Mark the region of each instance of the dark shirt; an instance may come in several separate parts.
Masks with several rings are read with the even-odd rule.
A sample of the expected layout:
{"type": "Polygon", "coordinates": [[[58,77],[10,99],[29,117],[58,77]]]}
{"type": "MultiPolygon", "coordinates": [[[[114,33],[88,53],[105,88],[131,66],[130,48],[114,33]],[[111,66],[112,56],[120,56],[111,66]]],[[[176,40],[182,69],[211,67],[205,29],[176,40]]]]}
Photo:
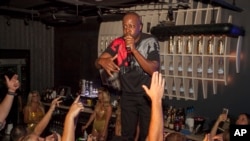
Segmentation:
{"type": "MultiPolygon", "coordinates": [[[[134,94],[140,94],[144,93],[144,91],[142,87],[143,84],[149,86],[151,80],[151,76],[144,71],[134,57],[133,55],[130,63],[127,60],[127,52],[124,39],[121,36],[113,41],[105,51],[113,56],[117,55],[118,53],[117,61],[116,59],[117,64],[120,68],[119,76],[121,84],[121,88],[123,92],[134,94]]],[[[148,60],[153,61],[158,61],[158,63],[160,59],[159,54],[159,45],[157,40],[152,35],[148,34],[142,33],[140,38],[138,42],[136,44],[136,48],[140,53],[143,56],[148,60]]]]}

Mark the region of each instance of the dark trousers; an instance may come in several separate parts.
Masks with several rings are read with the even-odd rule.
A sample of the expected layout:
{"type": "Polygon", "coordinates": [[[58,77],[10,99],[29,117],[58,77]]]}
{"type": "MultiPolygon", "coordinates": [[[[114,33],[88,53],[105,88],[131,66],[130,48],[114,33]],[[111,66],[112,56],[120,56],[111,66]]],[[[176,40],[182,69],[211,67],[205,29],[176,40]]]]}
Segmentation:
{"type": "Polygon", "coordinates": [[[147,94],[142,95],[132,94],[124,94],[123,92],[121,99],[121,116],[122,132],[122,136],[123,138],[127,138],[128,141],[134,141],[134,136],[135,138],[137,124],[139,124],[140,131],[139,132],[139,141],[145,141],[146,138],[148,134],[149,124],[150,120],[151,108],[151,103],[149,99],[146,95],[147,94]]]}

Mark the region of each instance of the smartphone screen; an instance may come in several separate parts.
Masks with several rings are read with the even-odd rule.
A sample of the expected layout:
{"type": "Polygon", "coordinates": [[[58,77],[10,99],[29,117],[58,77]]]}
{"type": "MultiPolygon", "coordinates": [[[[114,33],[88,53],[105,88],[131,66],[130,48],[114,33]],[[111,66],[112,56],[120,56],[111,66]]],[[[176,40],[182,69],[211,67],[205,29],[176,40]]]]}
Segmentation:
{"type": "Polygon", "coordinates": [[[228,109],[227,108],[223,108],[222,113],[222,114],[226,114],[227,116],[228,112],[228,109]]]}

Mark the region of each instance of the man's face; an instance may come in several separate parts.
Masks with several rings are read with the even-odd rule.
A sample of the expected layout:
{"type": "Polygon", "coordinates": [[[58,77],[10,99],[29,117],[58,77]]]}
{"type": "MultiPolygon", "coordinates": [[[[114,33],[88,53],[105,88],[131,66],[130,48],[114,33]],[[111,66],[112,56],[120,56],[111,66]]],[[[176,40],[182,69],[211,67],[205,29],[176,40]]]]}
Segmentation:
{"type": "Polygon", "coordinates": [[[128,36],[129,35],[133,37],[135,39],[137,39],[141,31],[142,25],[141,25],[139,17],[138,17],[134,15],[126,15],[123,19],[123,32],[124,36],[128,36]]]}

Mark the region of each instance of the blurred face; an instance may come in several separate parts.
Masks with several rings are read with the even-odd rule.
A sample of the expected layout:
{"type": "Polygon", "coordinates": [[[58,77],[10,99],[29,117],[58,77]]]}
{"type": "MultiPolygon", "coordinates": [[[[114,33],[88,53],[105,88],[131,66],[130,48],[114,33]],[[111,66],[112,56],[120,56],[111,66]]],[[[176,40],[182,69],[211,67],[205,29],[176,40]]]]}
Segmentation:
{"type": "Polygon", "coordinates": [[[102,91],[98,91],[98,101],[102,102],[103,100],[103,92],[102,91]]]}
{"type": "Polygon", "coordinates": [[[141,31],[142,26],[140,20],[138,16],[133,14],[129,14],[125,16],[124,15],[123,22],[123,32],[124,36],[128,36],[129,35],[133,37],[135,39],[137,39],[138,38],[141,31]]]}
{"type": "Polygon", "coordinates": [[[32,96],[32,101],[36,102],[39,101],[39,95],[37,93],[33,93],[32,96]]]}
{"type": "Polygon", "coordinates": [[[245,114],[241,114],[240,116],[239,114],[237,121],[236,120],[236,125],[248,125],[248,120],[246,115],[245,114]]]}

